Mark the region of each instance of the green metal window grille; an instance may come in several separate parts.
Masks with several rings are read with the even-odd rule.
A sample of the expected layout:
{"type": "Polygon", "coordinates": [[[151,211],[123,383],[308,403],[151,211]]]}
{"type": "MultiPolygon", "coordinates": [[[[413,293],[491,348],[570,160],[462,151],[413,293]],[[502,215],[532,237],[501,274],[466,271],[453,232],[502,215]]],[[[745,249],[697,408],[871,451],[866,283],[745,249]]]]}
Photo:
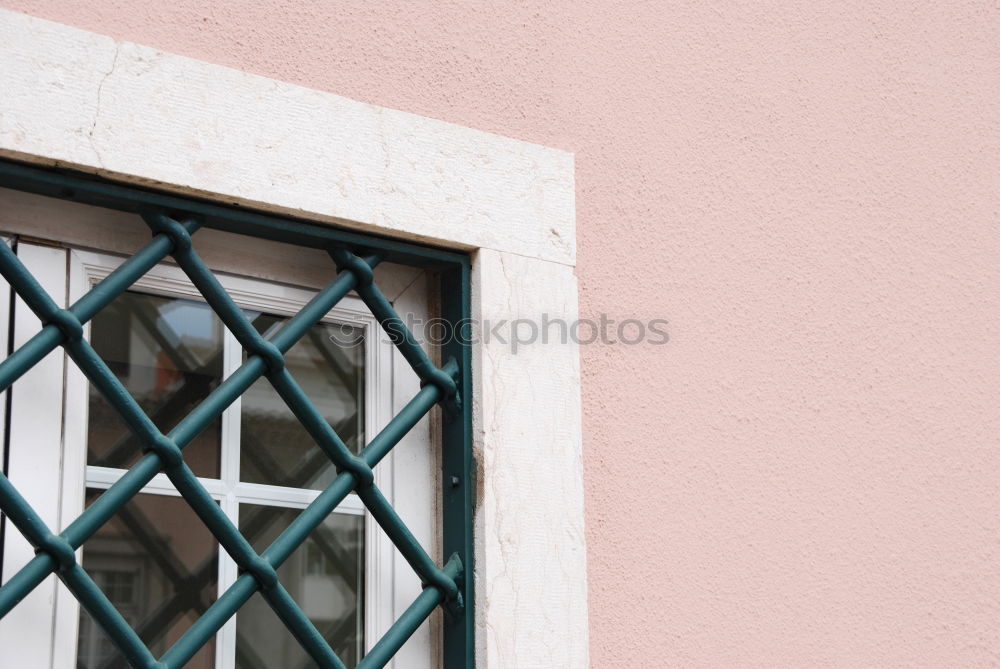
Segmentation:
{"type": "Polygon", "coordinates": [[[357,665],[362,668],[383,667],[438,606],[445,608],[443,666],[447,669],[473,667],[472,517],[473,467],[470,444],[469,263],[466,255],[129,187],[73,173],[50,171],[0,160],[0,186],[137,214],[153,234],[151,241],[66,310],[56,304],[6,244],[0,243],[0,273],[44,325],[39,332],[0,363],[0,393],[60,345],[143,445],[143,457],[59,534],[53,533],[5,475],[0,475],[0,510],[35,548],[36,556],[0,588],[0,620],[49,575],[55,573],[133,667],[163,669],[182,668],[258,590],[291,633],[320,668],[345,666],[281,583],[275,571],[353,490],[422,581],[422,592],[357,665]],[[239,567],[239,577],[159,659],[153,654],[76,559],[76,551],[161,471],[239,567]],[[146,273],[170,255],[247,353],[246,361],[168,433],[161,433],[83,336],[85,324],[146,273]],[[184,462],[183,449],[261,376],[266,378],[336,468],[337,478],[262,552],[257,554],[184,462]],[[421,381],[421,390],[354,456],[285,368],[283,355],[351,289],[359,295],[421,381]],[[203,227],[325,250],[330,255],[332,281],[269,338],[261,337],[195,250],[191,238],[203,227]],[[443,566],[436,565],[373,482],[373,468],[436,405],[441,405],[443,566]],[[441,349],[441,368],[433,363],[373,280],[373,268],[383,260],[427,268],[440,277],[442,321],[452,327],[441,349]]]}

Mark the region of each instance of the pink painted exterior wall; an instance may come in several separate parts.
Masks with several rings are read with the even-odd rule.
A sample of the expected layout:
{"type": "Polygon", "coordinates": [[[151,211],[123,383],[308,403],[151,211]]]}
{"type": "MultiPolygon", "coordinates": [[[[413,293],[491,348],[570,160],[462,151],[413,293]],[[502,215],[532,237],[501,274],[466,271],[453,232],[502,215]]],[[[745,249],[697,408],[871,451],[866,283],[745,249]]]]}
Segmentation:
{"type": "Polygon", "coordinates": [[[1000,662],[1000,70],[1000,10],[995,2],[677,2],[429,3],[232,2],[109,0],[0,0],[2,6],[227,66],[576,152],[581,312],[671,320],[668,346],[590,346],[582,349],[592,666],[900,667],[995,666],[1000,662]]]}

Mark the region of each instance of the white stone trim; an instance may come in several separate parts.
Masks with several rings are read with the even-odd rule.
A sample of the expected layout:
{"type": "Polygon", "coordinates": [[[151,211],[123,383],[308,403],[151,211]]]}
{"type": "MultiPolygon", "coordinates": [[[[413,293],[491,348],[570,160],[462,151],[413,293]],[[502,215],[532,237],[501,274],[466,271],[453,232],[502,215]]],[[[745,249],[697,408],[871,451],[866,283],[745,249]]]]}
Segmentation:
{"type": "MultiPolygon", "coordinates": [[[[579,352],[576,343],[535,344],[512,351],[510,345],[494,339],[473,351],[478,406],[475,411],[477,457],[485,473],[484,492],[476,518],[476,535],[481,547],[478,555],[476,591],[482,605],[477,611],[478,639],[487,641],[479,646],[479,667],[587,667],[588,640],[582,473],[579,352]]],[[[577,318],[576,276],[571,266],[490,250],[479,251],[473,269],[474,311],[491,324],[523,318],[537,322],[542,314],[572,322],[577,318]]]]}
{"type": "MultiPolygon", "coordinates": [[[[121,180],[390,235],[475,251],[473,291],[476,315],[482,318],[576,318],[574,167],[571,154],[260,77],[0,9],[0,156],[49,165],[64,165],[121,180]]],[[[578,349],[574,343],[523,348],[516,355],[498,341],[476,347],[474,429],[482,480],[476,519],[477,646],[479,667],[584,667],[588,652],[578,349]]]]}
{"type": "Polygon", "coordinates": [[[356,101],[129,43],[0,9],[2,115],[0,119],[0,154],[13,158],[70,165],[110,176],[322,220],[335,221],[358,228],[470,248],[488,248],[570,264],[575,262],[573,160],[570,154],[356,101]]]}

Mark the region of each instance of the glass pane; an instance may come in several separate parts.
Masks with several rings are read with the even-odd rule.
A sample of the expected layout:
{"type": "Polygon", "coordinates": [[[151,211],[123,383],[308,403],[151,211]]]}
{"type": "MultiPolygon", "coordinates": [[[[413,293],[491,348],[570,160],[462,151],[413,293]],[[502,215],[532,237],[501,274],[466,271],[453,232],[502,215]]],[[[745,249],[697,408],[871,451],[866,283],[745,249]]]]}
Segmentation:
{"type": "MultiPolygon", "coordinates": [[[[261,377],[242,397],[240,447],[240,479],[245,482],[323,490],[337,475],[333,464],[301,425],[268,381],[261,377]]],[[[341,438],[356,453],[363,441],[364,330],[353,325],[316,324],[285,356],[286,367],[318,410],[341,438]]],[[[250,317],[258,331],[267,336],[283,322],[285,318],[267,314],[251,313],[250,317]]]]}
{"type": "MultiPolygon", "coordinates": [[[[91,323],[91,342],[97,352],[161,431],[168,432],[220,383],[223,369],[223,325],[206,304],[189,300],[126,292],[98,314],[91,323]]],[[[126,469],[141,456],[141,447],[121,419],[91,384],[89,404],[88,464],[126,469]]],[[[220,473],[221,420],[216,420],[184,449],[185,460],[197,476],[218,478],[220,473]]]]}
{"type": "MultiPolygon", "coordinates": [[[[277,571],[281,583],[348,667],[354,667],[360,659],[363,648],[363,595],[364,571],[363,516],[333,513],[326,519],[277,571]]],[[[260,594],[256,593],[237,613],[236,669],[268,669],[276,667],[310,667],[315,665],[260,594]]],[[[241,505],[239,527],[256,551],[263,552],[302,510],[254,505],[241,505]]]]}
{"type": "MultiPolygon", "coordinates": [[[[215,600],[217,591],[218,555],[217,542],[182,498],[145,494],[139,494],[84,544],[83,567],[156,656],[162,655],[215,600]]],[[[110,640],[85,611],[81,608],[78,667],[85,669],[127,668],[127,664],[110,640]]],[[[214,639],[200,650],[186,667],[193,669],[210,669],[214,664],[214,639]]],[[[85,501],[88,506],[104,491],[89,489],[85,501]]]]}

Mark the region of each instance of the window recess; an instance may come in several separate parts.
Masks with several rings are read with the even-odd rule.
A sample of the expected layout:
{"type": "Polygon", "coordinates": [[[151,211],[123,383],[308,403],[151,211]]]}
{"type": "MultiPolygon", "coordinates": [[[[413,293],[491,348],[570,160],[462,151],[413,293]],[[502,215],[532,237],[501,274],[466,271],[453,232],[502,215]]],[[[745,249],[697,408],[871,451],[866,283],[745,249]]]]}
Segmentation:
{"type": "MultiPolygon", "coordinates": [[[[380,286],[379,265],[418,268],[438,289],[443,320],[467,324],[469,263],[466,256],[5,162],[0,164],[0,187],[25,191],[11,196],[12,202],[46,196],[90,207],[53,201],[55,210],[106,213],[153,236],[126,259],[82,247],[119,251],[114,238],[79,241],[82,228],[63,218],[0,220],[16,244],[0,246],[0,271],[18,300],[4,315],[14,339],[0,367],[0,388],[9,394],[4,476],[0,478],[0,507],[4,514],[4,569],[0,597],[0,642],[7,657],[32,657],[33,666],[108,666],[117,657],[136,667],[232,666],[386,666],[437,609],[444,609],[440,663],[447,668],[473,666],[469,337],[455,336],[429,355],[407,331],[380,286]],[[431,437],[441,447],[437,492],[414,494],[438,509],[429,549],[406,523],[408,493],[391,461],[429,412],[443,407],[431,437]],[[298,248],[302,257],[327,256],[326,280],[311,289],[258,278],[270,249],[298,248]],[[404,561],[418,582],[407,608],[384,605],[370,591],[400,589],[368,573],[396,574],[404,561]],[[356,346],[331,345],[332,329],[357,336],[356,346]],[[283,644],[258,642],[276,629],[288,634],[283,644]],[[205,262],[198,240],[212,244],[217,262],[205,262]],[[245,247],[218,243],[226,235],[246,240],[245,247]],[[165,600],[151,603],[149,593],[161,591],[165,600]],[[325,387],[327,372],[337,377],[336,386],[325,387]],[[396,401],[404,385],[413,393],[396,401]],[[63,479],[53,488],[50,471],[63,479]]],[[[272,273],[295,276],[303,271],[296,263],[272,273]]]]}

